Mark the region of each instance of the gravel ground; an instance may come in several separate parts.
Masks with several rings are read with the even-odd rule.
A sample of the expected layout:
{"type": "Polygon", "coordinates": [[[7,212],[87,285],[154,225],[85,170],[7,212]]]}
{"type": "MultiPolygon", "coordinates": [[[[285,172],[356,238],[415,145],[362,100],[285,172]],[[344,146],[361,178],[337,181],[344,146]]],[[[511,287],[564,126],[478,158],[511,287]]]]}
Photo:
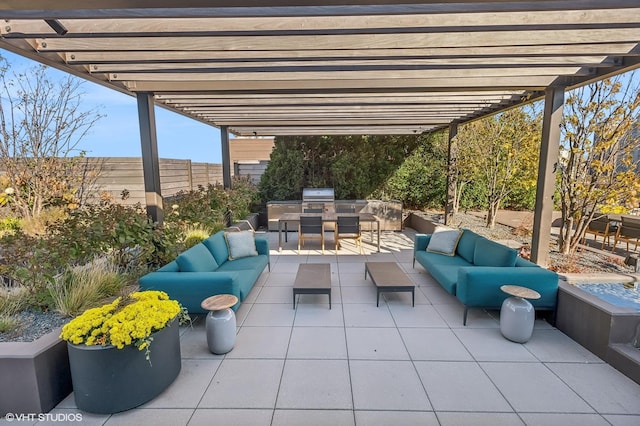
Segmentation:
{"type": "Polygon", "coordinates": [[[19,312],[16,316],[20,324],[20,328],[11,333],[0,333],[0,342],[30,342],[50,332],[68,322],[69,318],[66,318],[54,312],[41,312],[30,310],[19,312]]]}

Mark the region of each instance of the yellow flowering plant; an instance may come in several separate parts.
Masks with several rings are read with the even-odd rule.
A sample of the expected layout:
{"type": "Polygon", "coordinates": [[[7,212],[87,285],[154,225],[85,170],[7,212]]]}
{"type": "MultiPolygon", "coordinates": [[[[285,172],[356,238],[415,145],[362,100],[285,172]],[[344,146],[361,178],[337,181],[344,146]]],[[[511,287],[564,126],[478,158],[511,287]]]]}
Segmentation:
{"type": "Polygon", "coordinates": [[[153,339],[152,333],[164,328],[177,317],[181,324],[190,320],[186,310],[176,300],[171,300],[165,292],[157,291],[143,291],[133,293],[116,299],[111,303],[95,308],[89,309],[66,324],[62,329],[60,337],[73,344],[90,346],[95,345],[112,345],[119,349],[132,345],[136,346],[139,350],[146,350],[146,359],[150,360],[150,346],[153,339]]]}

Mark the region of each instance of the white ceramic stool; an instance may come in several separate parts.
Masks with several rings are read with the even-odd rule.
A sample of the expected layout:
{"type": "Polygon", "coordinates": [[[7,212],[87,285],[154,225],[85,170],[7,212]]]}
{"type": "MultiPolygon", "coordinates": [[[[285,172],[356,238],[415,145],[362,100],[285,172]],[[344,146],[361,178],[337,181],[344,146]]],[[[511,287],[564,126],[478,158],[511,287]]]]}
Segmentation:
{"type": "Polygon", "coordinates": [[[236,339],[236,319],[234,311],[230,307],[234,306],[238,301],[237,296],[225,294],[213,296],[206,299],[200,304],[202,308],[210,311],[206,318],[206,332],[208,348],[213,354],[223,354],[227,353],[233,349],[236,339]]]}
{"type": "Polygon", "coordinates": [[[501,307],[500,318],[500,329],[503,336],[512,341],[519,343],[526,343],[532,336],[535,318],[535,311],[533,306],[527,299],[537,299],[541,297],[539,293],[534,290],[524,287],[512,285],[504,285],[500,287],[502,291],[512,296],[505,299],[501,307]]]}

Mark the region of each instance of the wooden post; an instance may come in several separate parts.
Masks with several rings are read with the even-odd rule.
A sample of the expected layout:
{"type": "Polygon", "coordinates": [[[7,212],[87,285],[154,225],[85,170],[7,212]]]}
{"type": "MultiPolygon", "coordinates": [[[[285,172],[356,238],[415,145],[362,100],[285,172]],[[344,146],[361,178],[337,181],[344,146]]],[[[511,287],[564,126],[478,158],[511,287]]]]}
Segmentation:
{"type": "Polygon", "coordinates": [[[562,120],[564,100],[564,87],[548,87],[545,92],[545,99],[541,146],[540,152],[534,218],[531,255],[531,260],[541,266],[546,267],[548,262],[550,237],[554,204],[553,199],[556,182],[555,174],[557,169],[559,158],[560,125],[562,120]]]}
{"type": "Polygon", "coordinates": [[[229,135],[227,126],[220,126],[221,138],[222,161],[223,175],[223,187],[227,189],[231,188],[231,179],[230,158],[229,135]]]}
{"type": "Polygon", "coordinates": [[[456,137],[458,130],[458,122],[452,122],[449,126],[448,149],[447,189],[447,202],[445,208],[445,214],[444,219],[445,225],[450,225],[453,220],[454,205],[456,194],[456,187],[457,179],[456,175],[457,145],[456,137]]]}
{"type": "Polygon", "coordinates": [[[152,93],[141,92],[137,94],[137,100],[141,145],[146,206],[147,212],[153,221],[159,224],[163,222],[164,213],[160,179],[159,164],[155,118],[153,97],[152,93]]]}

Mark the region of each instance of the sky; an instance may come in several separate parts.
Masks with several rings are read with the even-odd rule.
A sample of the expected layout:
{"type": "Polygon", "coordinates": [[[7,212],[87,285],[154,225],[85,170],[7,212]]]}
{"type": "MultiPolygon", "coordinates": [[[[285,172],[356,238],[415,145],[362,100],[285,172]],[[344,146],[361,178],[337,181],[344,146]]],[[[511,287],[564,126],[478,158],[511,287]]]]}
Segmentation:
{"type": "MultiPolygon", "coordinates": [[[[97,109],[105,116],[91,129],[89,134],[83,138],[78,146],[78,150],[85,150],[88,157],[141,157],[141,149],[136,98],[121,93],[83,79],[82,91],[84,95],[83,106],[87,109],[97,109]]],[[[188,159],[198,162],[221,163],[220,130],[214,127],[206,125],[156,106],[156,127],[159,157],[174,159],[188,159]]],[[[9,63],[15,73],[39,64],[36,62],[4,50],[0,48],[0,53],[9,63]]],[[[66,75],[60,71],[50,68],[52,75],[66,75]]]]}

